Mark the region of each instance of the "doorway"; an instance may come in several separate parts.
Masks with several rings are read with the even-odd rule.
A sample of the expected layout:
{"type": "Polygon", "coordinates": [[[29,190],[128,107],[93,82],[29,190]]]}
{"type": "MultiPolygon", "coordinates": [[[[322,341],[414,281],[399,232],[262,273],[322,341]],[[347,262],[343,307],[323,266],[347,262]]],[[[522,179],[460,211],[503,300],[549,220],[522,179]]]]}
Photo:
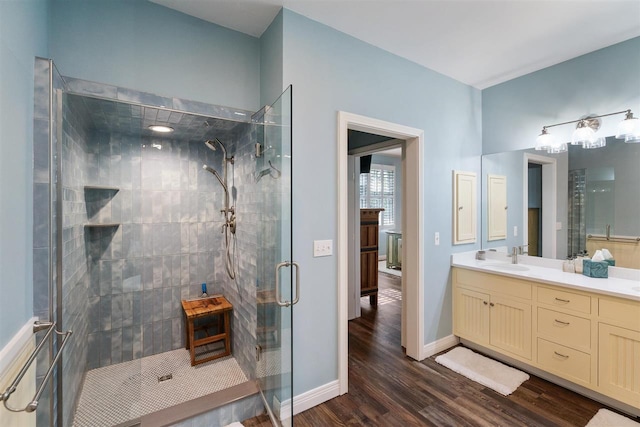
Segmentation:
{"type": "Polygon", "coordinates": [[[403,272],[402,276],[403,290],[404,312],[402,329],[406,331],[406,355],[417,360],[422,360],[424,352],[424,303],[423,240],[423,131],[392,123],[340,111],[338,117],[338,231],[337,248],[340,255],[338,259],[338,347],[339,369],[338,375],[340,395],[348,392],[348,343],[349,293],[348,289],[349,273],[349,242],[355,238],[348,233],[349,214],[348,191],[349,187],[348,148],[348,130],[354,130],[364,132],[404,141],[404,152],[401,158],[403,187],[402,194],[402,230],[406,231],[402,246],[403,272]]]}
{"type": "Polygon", "coordinates": [[[529,163],[528,167],[528,256],[541,256],[542,236],[542,165],[535,163],[529,163]]]}
{"type": "Polygon", "coordinates": [[[555,259],[557,251],[556,242],[557,238],[556,234],[557,200],[557,159],[530,153],[524,153],[523,200],[523,227],[524,245],[532,255],[535,249],[536,256],[555,259]]]}

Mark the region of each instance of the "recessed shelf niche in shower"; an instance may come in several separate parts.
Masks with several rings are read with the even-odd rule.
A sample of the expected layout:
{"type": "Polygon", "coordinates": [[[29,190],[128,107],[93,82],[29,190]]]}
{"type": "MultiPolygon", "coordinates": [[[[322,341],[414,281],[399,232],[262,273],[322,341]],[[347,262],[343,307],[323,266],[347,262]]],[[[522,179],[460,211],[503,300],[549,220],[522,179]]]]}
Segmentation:
{"type": "MultiPolygon", "coordinates": [[[[100,210],[110,202],[119,190],[119,187],[90,185],[84,185],[84,194],[88,220],[99,215],[100,210]]],[[[111,222],[102,223],[98,222],[90,222],[85,224],[85,228],[99,228],[118,227],[121,223],[111,222]]]]}

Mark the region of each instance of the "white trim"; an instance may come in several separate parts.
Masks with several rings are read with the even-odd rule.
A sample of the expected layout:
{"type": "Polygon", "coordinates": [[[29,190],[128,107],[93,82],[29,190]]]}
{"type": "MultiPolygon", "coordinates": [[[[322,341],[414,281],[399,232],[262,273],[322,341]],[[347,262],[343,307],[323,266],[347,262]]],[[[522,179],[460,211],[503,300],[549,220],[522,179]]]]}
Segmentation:
{"type": "Polygon", "coordinates": [[[350,113],[338,111],[337,135],[338,232],[337,247],[338,261],[338,377],[340,395],[348,392],[348,197],[347,187],[348,183],[347,165],[348,147],[348,129],[357,130],[386,136],[406,141],[402,159],[403,187],[403,197],[402,222],[403,230],[411,230],[403,240],[403,273],[402,277],[407,321],[403,323],[403,329],[406,323],[406,354],[417,360],[423,360],[424,334],[424,282],[423,193],[424,131],[422,130],[350,113]]]}
{"type": "Polygon", "coordinates": [[[540,255],[543,257],[555,259],[557,251],[557,234],[556,230],[557,206],[557,159],[526,152],[524,154],[523,189],[523,223],[522,228],[523,238],[523,244],[528,246],[528,164],[531,163],[542,165],[542,244],[540,255]]]}
{"type": "MultiPolygon", "coordinates": [[[[294,397],[293,414],[296,415],[311,408],[321,404],[340,395],[339,390],[339,380],[335,380],[294,397]]],[[[289,418],[289,414],[291,413],[291,399],[287,399],[282,403],[280,412],[283,420],[289,418]]]]}
{"type": "Polygon", "coordinates": [[[22,353],[31,341],[35,340],[35,336],[33,332],[33,323],[39,319],[37,317],[33,317],[26,322],[23,326],[5,346],[0,352],[0,378],[4,379],[8,369],[10,369],[13,363],[22,353]]]}
{"type": "Polygon", "coordinates": [[[460,341],[458,337],[452,334],[425,345],[423,349],[423,354],[424,358],[427,358],[446,350],[459,344],[460,341]]]}

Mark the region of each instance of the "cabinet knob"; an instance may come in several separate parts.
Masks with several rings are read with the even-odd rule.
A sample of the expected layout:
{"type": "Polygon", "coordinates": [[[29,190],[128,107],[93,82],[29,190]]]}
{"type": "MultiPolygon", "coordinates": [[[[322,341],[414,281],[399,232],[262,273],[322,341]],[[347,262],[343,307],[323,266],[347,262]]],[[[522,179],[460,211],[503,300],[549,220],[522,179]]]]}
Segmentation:
{"type": "Polygon", "coordinates": [[[493,307],[496,305],[493,303],[488,304],[492,307],[493,307]]]}
{"type": "Polygon", "coordinates": [[[488,305],[488,302],[487,301],[483,301],[484,306],[485,305],[488,305]]]}
{"type": "Polygon", "coordinates": [[[508,206],[504,206],[506,207],[503,209],[508,210],[508,206]]]}
{"type": "Polygon", "coordinates": [[[463,208],[463,206],[461,206],[457,208],[459,209],[457,210],[462,210],[463,208]]]}

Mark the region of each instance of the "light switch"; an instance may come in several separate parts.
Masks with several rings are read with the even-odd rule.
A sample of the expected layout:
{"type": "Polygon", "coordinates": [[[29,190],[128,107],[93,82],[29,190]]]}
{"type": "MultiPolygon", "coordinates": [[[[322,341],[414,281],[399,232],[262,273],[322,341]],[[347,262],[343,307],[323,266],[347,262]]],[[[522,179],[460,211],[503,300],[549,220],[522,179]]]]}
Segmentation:
{"type": "Polygon", "coordinates": [[[333,254],[332,249],[332,240],[315,240],[313,247],[313,257],[319,257],[330,256],[333,254]]]}
{"type": "Polygon", "coordinates": [[[437,247],[440,243],[440,236],[439,232],[435,232],[434,239],[434,243],[437,247]]]}
{"type": "Polygon", "coordinates": [[[518,236],[518,228],[519,227],[515,226],[513,228],[513,236],[516,237],[518,236]]]}

